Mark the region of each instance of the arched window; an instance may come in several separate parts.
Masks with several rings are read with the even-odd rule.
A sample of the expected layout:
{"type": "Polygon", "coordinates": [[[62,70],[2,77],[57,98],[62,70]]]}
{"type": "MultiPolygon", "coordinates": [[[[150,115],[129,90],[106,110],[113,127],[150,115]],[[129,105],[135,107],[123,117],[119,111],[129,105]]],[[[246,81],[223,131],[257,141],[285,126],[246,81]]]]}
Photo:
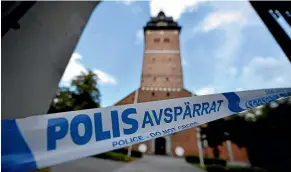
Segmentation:
{"type": "Polygon", "coordinates": [[[167,97],[171,96],[170,95],[169,91],[168,93],[167,91],[167,97]]]}
{"type": "Polygon", "coordinates": [[[153,80],[156,81],[156,77],[154,77],[153,80]]]}
{"type": "Polygon", "coordinates": [[[166,77],[166,81],[169,81],[169,79],[170,78],[166,77]]]}
{"type": "Polygon", "coordinates": [[[154,43],[159,43],[160,41],[160,39],[158,38],[154,38],[154,43]]]}
{"type": "Polygon", "coordinates": [[[155,96],[155,92],[152,92],[152,96],[155,96]]]}
{"type": "Polygon", "coordinates": [[[165,38],[164,41],[165,43],[169,43],[170,42],[169,38],[165,38]]]}

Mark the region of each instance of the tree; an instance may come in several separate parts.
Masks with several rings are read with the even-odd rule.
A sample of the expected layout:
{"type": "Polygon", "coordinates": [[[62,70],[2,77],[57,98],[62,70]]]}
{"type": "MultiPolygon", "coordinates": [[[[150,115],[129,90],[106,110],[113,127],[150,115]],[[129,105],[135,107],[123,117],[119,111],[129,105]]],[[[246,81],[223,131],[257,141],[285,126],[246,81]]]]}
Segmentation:
{"type": "Polygon", "coordinates": [[[69,90],[71,89],[65,87],[61,87],[57,92],[56,96],[53,100],[49,110],[48,113],[53,113],[62,112],[71,111],[73,110],[73,106],[75,102],[76,101],[72,98],[73,96],[73,92],[69,90]]]}
{"type": "Polygon", "coordinates": [[[255,166],[267,169],[273,171],[291,171],[291,139],[290,135],[291,127],[290,123],[291,119],[291,107],[290,100],[286,99],[283,101],[277,101],[278,105],[277,107],[272,107],[271,104],[265,106],[261,109],[262,115],[255,115],[254,110],[247,111],[255,116],[250,120],[246,115],[236,115],[223,119],[218,120],[208,123],[207,127],[202,128],[202,134],[207,134],[206,138],[210,147],[214,148],[213,153],[217,158],[218,146],[226,140],[228,139],[235,143],[240,147],[246,147],[248,154],[250,163],[255,166]],[[225,132],[229,133],[228,138],[224,134],[225,132]]]}
{"type": "Polygon", "coordinates": [[[230,135],[230,139],[240,147],[246,147],[248,152],[249,159],[252,165],[275,171],[291,171],[291,139],[290,135],[291,127],[290,123],[291,119],[291,105],[288,101],[284,101],[279,103],[278,107],[273,108],[269,105],[264,106],[262,109],[262,115],[255,116],[255,120],[252,121],[248,120],[242,116],[236,116],[227,121],[227,126],[229,129],[230,135]]]}
{"type": "Polygon", "coordinates": [[[203,138],[207,140],[209,147],[213,148],[213,153],[214,157],[219,158],[220,155],[218,147],[226,140],[225,132],[227,132],[226,128],[225,127],[225,120],[223,119],[218,119],[207,124],[207,127],[202,127],[201,133],[204,135],[206,135],[206,138],[203,138]]]}
{"type": "Polygon", "coordinates": [[[73,93],[73,98],[75,101],[74,105],[73,110],[78,110],[85,109],[96,108],[100,107],[100,93],[98,87],[97,89],[97,84],[98,78],[96,74],[95,74],[91,71],[90,70],[87,74],[83,73],[80,75],[76,77],[77,78],[73,80],[71,85],[75,90],[74,95],[73,93]]]}
{"type": "Polygon", "coordinates": [[[97,86],[98,79],[97,75],[92,72],[93,71],[88,71],[88,73],[82,73],[74,79],[71,83],[71,87],[67,88],[68,87],[61,87],[57,93],[55,98],[54,98],[48,113],[50,113],[62,112],[69,111],[87,109],[100,107],[100,94],[99,90],[97,86]]]}

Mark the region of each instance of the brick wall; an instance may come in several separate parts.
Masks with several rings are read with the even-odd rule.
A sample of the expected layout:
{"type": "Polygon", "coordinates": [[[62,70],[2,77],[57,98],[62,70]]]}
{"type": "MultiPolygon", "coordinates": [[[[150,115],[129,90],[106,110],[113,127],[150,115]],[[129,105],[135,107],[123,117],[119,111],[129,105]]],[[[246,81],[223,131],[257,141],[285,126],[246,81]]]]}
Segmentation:
{"type": "Polygon", "coordinates": [[[143,87],[151,87],[172,88],[183,88],[183,80],[181,63],[179,41],[179,36],[178,31],[145,31],[145,48],[143,66],[141,85],[143,87]]]}
{"type": "Polygon", "coordinates": [[[149,30],[145,32],[145,50],[180,50],[179,37],[179,32],[176,30],[170,31],[172,30],[149,30]],[[169,39],[169,42],[166,42],[166,39],[169,39]],[[154,41],[157,39],[159,39],[159,41],[154,41]]]}
{"type": "MultiPolygon", "coordinates": [[[[248,162],[248,157],[246,148],[240,148],[236,145],[237,144],[231,143],[231,147],[233,154],[234,161],[237,161],[248,162]]],[[[219,146],[220,158],[222,158],[226,160],[230,160],[229,154],[227,148],[226,142],[225,142],[221,145],[223,146],[219,146]]],[[[203,151],[205,156],[213,157],[213,149],[211,148],[204,148],[203,151]]]]}

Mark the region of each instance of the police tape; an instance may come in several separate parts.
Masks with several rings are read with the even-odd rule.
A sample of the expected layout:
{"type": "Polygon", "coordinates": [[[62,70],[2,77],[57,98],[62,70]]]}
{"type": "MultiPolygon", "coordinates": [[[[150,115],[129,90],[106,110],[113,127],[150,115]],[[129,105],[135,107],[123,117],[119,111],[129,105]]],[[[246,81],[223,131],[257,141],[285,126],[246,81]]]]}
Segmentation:
{"type": "Polygon", "coordinates": [[[1,163],[3,171],[21,171],[37,169],[47,167],[68,161],[117,149],[178,132],[187,129],[198,126],[205,123],[250,109],[276,100],[285,97],[291,96],[291,88],[280,88],[278,89],[267,89],[248,91],[232,92],[202,96],[197,96],[150,102],[93,109],[34,116],[21,119],[9,120],[2,120],[2,159],[1,163]]]}

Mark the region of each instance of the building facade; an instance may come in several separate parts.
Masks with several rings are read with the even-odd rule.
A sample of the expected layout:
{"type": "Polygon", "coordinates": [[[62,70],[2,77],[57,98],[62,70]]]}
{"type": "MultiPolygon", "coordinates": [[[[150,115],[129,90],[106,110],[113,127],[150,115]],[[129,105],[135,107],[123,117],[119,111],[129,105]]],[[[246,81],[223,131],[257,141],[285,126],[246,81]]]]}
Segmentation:
{"type": "MultiPolygon", "coordinates": [[[[183,75],[181,62],[179,38],[181,27],[174,21],[172,17],[167,17],[162,11],[156,17],[152,17],[144,28],[144,53],[142,73],[140,87],[139,88],[114,105],[120,105],[137,103],[161,100],[179,98],[191,96],[196,96],[184,88],[183,81],[183,75]]],[[[148,154],[153,154],[175,156],[181,156],[189,154],[193,154],[197,155],[202,144],[203,154],[206,156],[212,156],[212,152],[210,148],[207,148],[207,143],[203,145],[200,140],[200,134],[196,127],[187,130],[167,136],[148,141],[144,143],[134,145],[133,148],[137,150],[142,146],[148,154]]],[[[232,161],[236,161],[247,162],[247,157],[245,149],[240,149],[235,145],[231,143],[229,144],[226,143],[219,148],[222,158],[232,161]]]]}

